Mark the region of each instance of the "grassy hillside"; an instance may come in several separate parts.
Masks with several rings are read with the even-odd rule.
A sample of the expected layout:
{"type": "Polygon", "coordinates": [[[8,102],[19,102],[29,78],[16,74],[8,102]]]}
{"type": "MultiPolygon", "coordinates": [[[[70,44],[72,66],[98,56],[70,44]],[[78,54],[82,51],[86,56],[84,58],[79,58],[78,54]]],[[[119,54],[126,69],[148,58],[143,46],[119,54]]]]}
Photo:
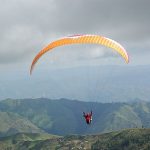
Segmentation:
{"type": "Polygon", "coordinates": [[[32,123],[27,119],[17,114],[10,112],[0,112],[0,136],[12,135],[13,134],[22,132],[31,133],[44,133],[44,131],[43,131],[32,123]]]}
{"type": "Polygon", "coordinates": [[[7,150],[5,149],[18,150],[22,149],[27,150],[53,150],[57,149],[58,150],[75,149],[75,150],[79,149],[106,150],[149,150],[150,148],[150,129],[125,129],[127,130],[123,130],[109,133],[93,135],[73,135],[62,137],[55,137],[47,135],[33,134],[19,134],[1,139],[0,140],[0,149],[7,150]]]}
{"type": "Polygon", "coordinates": [[[150,148],[150,129],[127,129],[122,131],[114,132],[102,135],[92,146],[92,149],[96,149],[103,150],[103,149],[108,150],[140,150],[149,150],[150,148]]]}
{"type": "Polygon", "coordinates": [[[19,133],[17,134],[16,134],[12,136],[11,136],[0,138],[0,150],[28,150],[33,148],[38,145],[41,141],[46,141],[48,138],[48,140],[58,138],[58,136],[47,134],[41,133],[43,134],[37,133],[19,133]]]}

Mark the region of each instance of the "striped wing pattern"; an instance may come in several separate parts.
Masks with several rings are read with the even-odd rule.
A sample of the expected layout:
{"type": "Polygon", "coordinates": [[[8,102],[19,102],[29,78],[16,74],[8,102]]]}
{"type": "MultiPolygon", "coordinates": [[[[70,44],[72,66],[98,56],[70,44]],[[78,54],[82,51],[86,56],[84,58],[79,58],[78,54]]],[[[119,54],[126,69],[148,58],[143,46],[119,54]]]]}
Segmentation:
{"type": "Polygon", "coordinates": [[[42,55],[49,51],[50,51],[57,47],[65,45],[76,44],[98,44],[114,49],[116,51],[125,59],[126,63],[130,62],[129,61],[129,58],[127,53],[126,51],[120,44],[113,40],[99,35],[75,35],[73,36],[65,37],[55,41],[51,43],[40,51],[33,60],[30,70],[30,74],[31,74],[36,63],[42,55]]]}

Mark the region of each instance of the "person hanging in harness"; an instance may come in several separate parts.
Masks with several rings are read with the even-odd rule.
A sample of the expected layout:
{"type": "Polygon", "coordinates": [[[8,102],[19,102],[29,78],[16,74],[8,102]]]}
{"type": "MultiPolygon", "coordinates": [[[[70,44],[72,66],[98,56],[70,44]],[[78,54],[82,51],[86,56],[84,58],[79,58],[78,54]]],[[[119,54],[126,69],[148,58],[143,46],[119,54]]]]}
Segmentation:
{"type": "Polygon", "coordinates": [[[87,124],[91,124],[92,120],[92,111],[89,113],[87,113],[83,112],[83,116],[85,119],[87,124]]]}

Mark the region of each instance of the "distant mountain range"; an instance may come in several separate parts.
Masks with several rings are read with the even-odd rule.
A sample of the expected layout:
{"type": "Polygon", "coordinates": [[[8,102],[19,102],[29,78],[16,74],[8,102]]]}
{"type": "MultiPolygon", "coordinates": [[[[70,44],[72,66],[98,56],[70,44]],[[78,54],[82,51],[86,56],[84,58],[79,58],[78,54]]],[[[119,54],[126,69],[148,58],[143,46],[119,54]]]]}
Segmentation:
{"type": "Polygon", "coordinates": [[[128,103],[108,103],[88,102],[84,102],[75,100],[61,99],[57,100],[53,100],[42,98],[37,99],[25,99],[19,100],[7,99],[0,102],[0,137],[5,136],[12,135],[18,133],[48,133],[58,135],[81,134],[94,134],[108,132],[128,128],[142,128],[142,127],[146,128],[150,127],[150,102],[141,102],[143,101],[128,103]],[[93,110],[93,121],[91,125],[87,125],[83,117],[83,111],[87,112],[93,110]]]}
{"type": "Polygon", "coordinates": [[[1,73],[0,84],[0,99],[10,98],[8,97],[15,98],[23,98],[30,97],[34,98],[41,97],[46,97],[54,99],[58,99],[64,97],[70,99],[77,99],[85,101],[110,102],[122,102],[133,101],[137,99],[141,99],[146,101],[150,101],[150,66],[131,66],[128,65],[124,66],[99,66],[67,68],[56,70],[48,70],[37,73],[35,70],[34,74],[30,77],[28,72],[18,72],[16,77],[16,73],[11,72],[6,74],[1,73]]]}

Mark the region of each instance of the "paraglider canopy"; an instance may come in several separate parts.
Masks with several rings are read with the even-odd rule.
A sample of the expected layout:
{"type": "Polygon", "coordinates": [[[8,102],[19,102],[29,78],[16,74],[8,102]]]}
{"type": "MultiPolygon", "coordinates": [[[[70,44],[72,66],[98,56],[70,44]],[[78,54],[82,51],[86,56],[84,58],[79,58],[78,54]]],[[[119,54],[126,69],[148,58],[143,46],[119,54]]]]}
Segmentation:
{"type": "Polygon", "coordinates": [[[41,56],[47,52],[54,49],[54,48],[65,45],[74,44],[96,44],[103,45],[107,47],[111,48],[118,52],[124,59],[126,62],[127,63],[129,62],[129,58],[127,53],[123,46],[120,45],[120,44],[113,40],[99,35],[72,35],[74,36],[70,36],[62,38],[52,42],[47,46],[40,51],[35,57],[32,62],[30,70],[30,74],[32,74],[33,69],[35,65],[41,56]]]}

